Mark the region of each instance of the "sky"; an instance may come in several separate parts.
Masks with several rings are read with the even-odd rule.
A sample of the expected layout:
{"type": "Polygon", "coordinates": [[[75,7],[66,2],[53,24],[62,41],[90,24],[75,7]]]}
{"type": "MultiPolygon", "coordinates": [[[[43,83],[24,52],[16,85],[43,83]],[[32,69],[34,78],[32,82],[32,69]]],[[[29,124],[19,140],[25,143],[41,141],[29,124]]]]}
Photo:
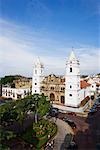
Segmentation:
{"type": "Polygon", "coordinates": [[[66,62],[68,58],[73,47],[75,53],[80,62],[80,66],[81,74],[94,74],[100,72],[100,34],[100,4],[99,0],[0,0],[0,76],[20,74],[26,76],[32,76],[34,62],[38,56],[44,65],[45,71],[45,75],[53,73],[57,75],[65,75],[66,62]]]}

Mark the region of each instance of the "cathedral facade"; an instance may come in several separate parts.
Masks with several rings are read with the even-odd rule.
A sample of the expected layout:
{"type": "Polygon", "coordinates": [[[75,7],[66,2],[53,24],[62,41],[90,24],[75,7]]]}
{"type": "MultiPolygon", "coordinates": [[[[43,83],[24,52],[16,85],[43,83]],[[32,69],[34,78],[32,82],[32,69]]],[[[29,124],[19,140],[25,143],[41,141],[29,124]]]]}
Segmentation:
{"type": "Polygon", "coordinates": [[[28,80],[24,79],[20,81],[15,81],[16,88],[6,87],[5,86],[1,88],[2,97],[14,99],[19,99],[23,98],[32,93],[33,94],[43,94],[48,97],[52,104],[52,106],[53,106],[65,111],[78,112],[82,112],[86,110],[91,100],[91,96],[95,95],[96,91],[96,83],[92,82],[94,81],[90,81],[86,82],[84,79],[80,79],[80,64],[73,51],[72,51],[69,57],[66,62],[66,72],[64,76],[57,76],[53,74],[51,74],[47,76],[45,76],[44,69],[44,65],[41,63],[39,57],[35,62],[33,68],[33,75],[32,80],[28,80]]]}
{"type": "Polygon", "coordinates": [[[41,93],[42,93],[47,96],[49,97],[49,98],[52,103],[60,104],[64,104],[65,102],[65,78],[62,76],[57,76],[53,74],[50,75],[45,77],[41,83],[41,93]]]}
{"type": "MultiPolygon", "coordinates": [[[[61,106],[63,105],[66,110],[73,111],[78,111],[82,106],[84,111],[87,107],[90,99],[90,89],[89,91],[90,84],[89,84],[85,81],[81,81],[80,78],[80,65],[78,60],[75,55],[73,51],[72,51],[66,63],[66,72],[65,76],[56,76],[53,74],[50,75],[45,77],[43,75],[43,63],[42,65],[39,59],[35,62],[33,71],[32,88],[32,94],[36,93],[40,94],[41,93],[49,97],[50,100],[52,104],[55,104],[55,107],[61,106]]],[[[82,112],[82,109],[81,110],[82,112]]]]}

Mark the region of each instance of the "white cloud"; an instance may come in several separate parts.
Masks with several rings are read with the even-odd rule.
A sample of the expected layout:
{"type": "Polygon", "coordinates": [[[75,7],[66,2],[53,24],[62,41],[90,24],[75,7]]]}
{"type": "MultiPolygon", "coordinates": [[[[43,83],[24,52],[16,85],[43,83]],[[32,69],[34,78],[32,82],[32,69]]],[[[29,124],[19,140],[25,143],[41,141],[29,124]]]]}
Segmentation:
{"type": "MultiPolygon", "coordinates": [[[[32,66],[34,61],[37,56],[35,50],[34,46],[33,48],[33,52],[27,50],[31,48],[27,45],[20,44],[16,42],[9,38],[5,37],[0,37],[0,49],[1,49],[0,53],[1,59],[0,57],[0,62],[1,70],[4,71],[0,73],[3,74],[21,74],[32,75],[32,66]]],[[[46,69],[46,73],[50,73],[49,68],[50,70],[54,69],[57,70],[62,69],[63,62],[64,61],[59,58],[54,56],[44,56],[40,54],[40,58],[42,62],[43,60],[44,65],[46,65],[47,71],[46,69]]]]}
{"type": "MultiPolygon", "coordinates": [[[[58,40],[58,42],[57,43],[56,39],[46,38],[42,32],[43,31],[36,32],[28,30],[26,27],[18,26],[2,20],[0,20],[0,25],[3,29],[2,33],[0,36],[0,76],[3,76],[9,74],[20,74],[30,76],[32,76],[32,71],[33,63],[36,57],[39,56],[45,67],[45,74],[53,73],[57,74],[61,74],[60,75],[65,73],[65,68],[66,60],[71,49],[65,46],[60,45],[58,40]]],[[[90,73],[94,73],[99,71],[100,64],[99,60],[100,56],[99,49],[95,47],[89,46],[88,47],[87,45],[80,48],[75,49],[76,54],[80,60],[81,68],[81,72],[85,74],[90,73]]]]}

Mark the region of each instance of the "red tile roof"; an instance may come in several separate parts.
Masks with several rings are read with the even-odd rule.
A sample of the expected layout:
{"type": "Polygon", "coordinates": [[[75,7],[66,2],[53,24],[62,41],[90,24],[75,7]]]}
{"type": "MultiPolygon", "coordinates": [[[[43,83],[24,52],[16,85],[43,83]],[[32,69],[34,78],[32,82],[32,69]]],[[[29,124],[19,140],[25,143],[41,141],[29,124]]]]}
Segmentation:
{"type": "Polygon", "coordinates": [[[80,88],[82,89],[87,87],[91,85],[92,84],[87,83],[87,82],[83,80],[81,81],[80,82],[80,88]]]}

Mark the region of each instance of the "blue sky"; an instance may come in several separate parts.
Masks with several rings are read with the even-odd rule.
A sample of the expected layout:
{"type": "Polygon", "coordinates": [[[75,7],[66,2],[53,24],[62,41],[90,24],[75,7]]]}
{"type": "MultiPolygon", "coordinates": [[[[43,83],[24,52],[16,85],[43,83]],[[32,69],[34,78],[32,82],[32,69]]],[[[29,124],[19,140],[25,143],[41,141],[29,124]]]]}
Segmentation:
{"type": "Polygon", "coordinates": [[[100,55],[100,44],[99,46],[100,38],[100,32],[99,28],[100,22],[100,5],[99,0],[0,0],[0,43],[0,67],[1,65],[0,73],[0,77],[9,74],[20,74],[28,76],[32,76],[32,71],[33,63],[38,55],[45,66],[45,74],[53,73],[61,75],[65,73],[65,67],[66,61],[73,46],[77,57],[79,58],[80,62],[81,74],[91,74],[99,72],[100,63],[99,59],[100,55]]]}

